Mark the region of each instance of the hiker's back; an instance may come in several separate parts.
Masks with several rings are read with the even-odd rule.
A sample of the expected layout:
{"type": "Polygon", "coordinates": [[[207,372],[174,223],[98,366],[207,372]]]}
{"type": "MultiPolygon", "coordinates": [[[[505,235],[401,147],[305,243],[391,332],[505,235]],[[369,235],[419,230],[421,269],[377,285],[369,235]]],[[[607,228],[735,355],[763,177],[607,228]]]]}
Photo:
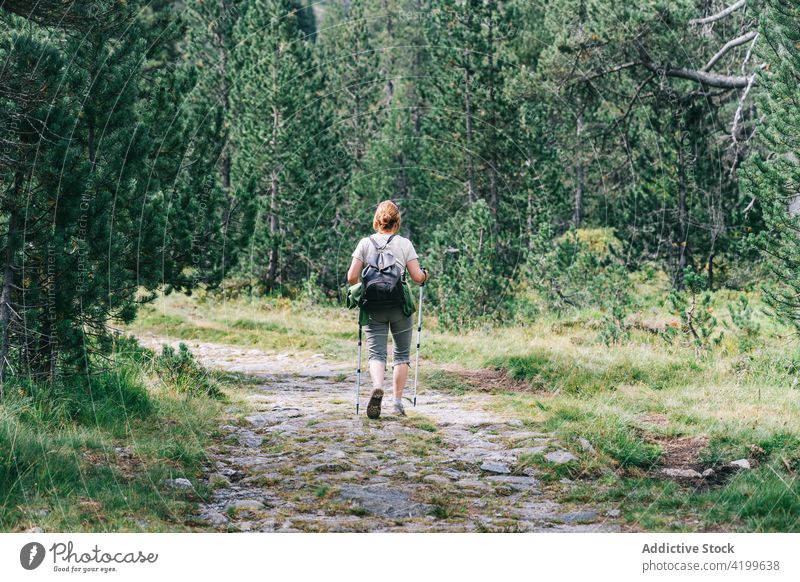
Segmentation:
{"type": "Polygon", "coordinates": [[[368,259],[375,249],[374,245],[370,240],[371,237],[378,245],[385,245],[387,250],[396,260],[401,269],[405,270],[407,263],[412,260],[418,258],[415,248],[410,240],[400,235],[394,235],[382,233],[377,233],[361,239],[352,257],[358,258],[364,265],[368,265],[368,259]]]}
{"type": "MultiPolygon", "coordinates": [[[[366,258],[361,276],[363,288],[363,306],[370,312],[400,307],[403,303],[403,278],[405,271],[405,261],[403,256],[396,257],[393,253],[394,248],[390,248],[398,235],[392,234],[385,238],[374,234],[366,239],[369,246],[366,252],[366,258]]],[[[397,254],[402,254],[402,245],[397,245],[397,254]]]]}

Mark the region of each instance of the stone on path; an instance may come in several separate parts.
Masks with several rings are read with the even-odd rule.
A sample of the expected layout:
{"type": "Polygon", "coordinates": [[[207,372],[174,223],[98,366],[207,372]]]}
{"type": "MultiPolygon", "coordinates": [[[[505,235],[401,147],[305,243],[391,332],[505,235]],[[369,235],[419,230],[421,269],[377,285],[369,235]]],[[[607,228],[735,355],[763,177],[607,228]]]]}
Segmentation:
{"type": "Polygon", "coordinates": [[[546,460],[552,463],[560,465],[575,461],[579,461],[577,457],[568,451],[558,450],[546,454],[545,457],[546,460]]]}
{"type": "Polygon", "coordinates": [[[530,491],[537,490],[540,483],[535,477],[522,476],[500,475],[495,475],[487,478],[487,480],[495,484],[507,486],[517,491],[530,491]]]}
{"type": "Polygon", "coordinates": [[[440,475],[431,474],[424,477],[422,481],[438,485],[448,485],[452,482],[449,479],[440,475]]]}
{"type": "Polygon", "coordinates": [[[241,446],[251,448],[255,448],[260,446],[263,442],[263,437],[256,435],[251,431],[245,430],[242,430],[239,435],[238,440],[241,446]]]}
{"type": "Polygon", "coordinates": [[[597,512],[589,510],[590,511],[577,511],[564,513],[557,516],[557,519],[566,523],[574,523],[594,521],[598,516],[597,512]]]}
{"type": "Polygon", "coordinates": [[[486,483],[480,480],[476,479],[461,479],[454,484],[461,489],[466,489],[478,491],[488,491],[490,488],[486,483]]]}
{"type": "Polygon", "coordinates": [[[368,512],[374,515],[391,518],[407,518],[427,515],[432,510],[431,506],[413,501],[409,496],[395,485],[383,486],[365,486],[345,484],[340,487],[339,497],[354,502],[368,512]]]}
{"type": "Polygon", "coordinates": [[[218,511],[212,508],[207,508],[198,516],[200,520],[205,521],[214,526],[219,527],[226,524],[229,521],[227,517],[218,511]]]}
{"type": "Polygon", "coordinates": [[[501,474],[510,474],[511,470],[508,465],[501,462],[487,460],[482,463],[480,467],[481,470],[487,472],[501,474]]]}

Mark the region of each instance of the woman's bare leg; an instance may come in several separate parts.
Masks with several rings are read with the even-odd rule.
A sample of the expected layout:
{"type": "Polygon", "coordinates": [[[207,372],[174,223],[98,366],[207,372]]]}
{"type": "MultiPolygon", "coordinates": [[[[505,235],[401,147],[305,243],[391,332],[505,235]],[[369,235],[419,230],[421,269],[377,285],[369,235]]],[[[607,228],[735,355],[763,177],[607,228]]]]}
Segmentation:
{"type": "Polygon", "coordinates": [[[370,375],[372,380],[373,388],[374,389],[382,388],[385,372],[386,365],[384,362],[377,360],[369,360],[369,367],[370,375]]]}
{"type": "Polygon", "coordinates": [[[402,401],[403,390],[406,385],[408,376],[409,368],[408,364],[403,363],[394,366],[393,371],[393,389],[395,401],[402,401]]]}

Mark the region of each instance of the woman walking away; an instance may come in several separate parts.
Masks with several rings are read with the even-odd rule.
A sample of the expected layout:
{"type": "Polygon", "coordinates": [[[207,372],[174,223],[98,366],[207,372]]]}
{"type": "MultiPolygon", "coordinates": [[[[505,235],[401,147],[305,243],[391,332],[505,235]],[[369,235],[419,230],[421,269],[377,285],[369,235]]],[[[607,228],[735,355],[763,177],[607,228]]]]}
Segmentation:
{"type": "Polygon", "coordinates": [[[423,284],[428,280],[428,272],[420,267],[417,254],[410,240],[397,234],[401,224],[401,215],[398,207],[394,202],[387,200],[378,205],[373,221],[374,234],[361,240],[355,250],[347,277],[349,285],[361,281],[363,287],[364,307],[369,316],[369,322],[365,327],[367,340],[369,369],[373,388],[367,408],[367,416],[372,419],[380,417],[384,375],[386,369],[388,336],[390,331],[394,342],[393,357],[393,410],[395,414],[405,416],[402,395],[407,380],[410,363],[409,355],[413,328],[413,312],[405,316],[403,304],[403,280],[407,271],[414,283],[423,284]]]}

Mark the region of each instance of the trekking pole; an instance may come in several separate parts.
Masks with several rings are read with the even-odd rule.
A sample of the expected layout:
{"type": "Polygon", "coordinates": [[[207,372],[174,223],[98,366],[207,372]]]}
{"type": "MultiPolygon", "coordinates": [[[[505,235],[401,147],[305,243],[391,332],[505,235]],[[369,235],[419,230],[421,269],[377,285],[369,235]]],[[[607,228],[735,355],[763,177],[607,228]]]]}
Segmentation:
{"type": "Polygon", "coordinates": [[[358,347],[358,356],[357,371],[356,394],[356,415],[359,415],[360,393],[361,371],[362,338],[362,327],[360,321],[360,315],[359,317],[359,324],[358,347]]]}
{"type": "Polygon", "coordinates": [[[417,395],[418,379],[419,363],[420,343],[422,323],[423,290],[425,282],[420,285],[419,306],[417,333],[416,356],[415,369],[415,373],[413,395],[413,406],[416,407],[417,395]]]}

